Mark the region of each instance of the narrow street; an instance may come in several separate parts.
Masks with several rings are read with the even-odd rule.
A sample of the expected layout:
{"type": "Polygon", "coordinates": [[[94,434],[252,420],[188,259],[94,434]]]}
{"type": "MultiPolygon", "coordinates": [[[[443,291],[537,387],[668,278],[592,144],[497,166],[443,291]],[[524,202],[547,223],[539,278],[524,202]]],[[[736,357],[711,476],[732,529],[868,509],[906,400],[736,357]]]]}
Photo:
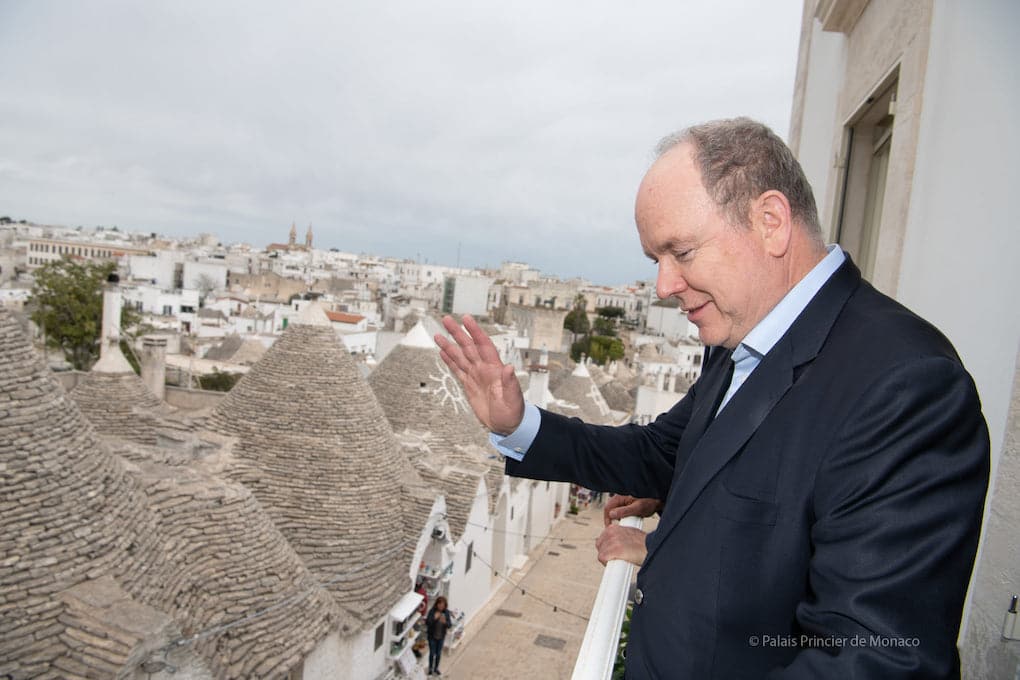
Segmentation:
{"type": "Polygon", "coordinates": [[[575,517],[569,516],[554,527],[552,535],[544,540],[523,569],[509,576],[521,586],[516,589],[506,582],[468,626],[463,640],[457,649],[445,651],[441,666],[442,676],[454,680],[493,680],[535,678],[553,680],[570,677],[588,622],[572,614],[588,617],[604,570],[597,560],[594,543],[602,528],[602,508],[593,506],[583,510],[575,517]]]}

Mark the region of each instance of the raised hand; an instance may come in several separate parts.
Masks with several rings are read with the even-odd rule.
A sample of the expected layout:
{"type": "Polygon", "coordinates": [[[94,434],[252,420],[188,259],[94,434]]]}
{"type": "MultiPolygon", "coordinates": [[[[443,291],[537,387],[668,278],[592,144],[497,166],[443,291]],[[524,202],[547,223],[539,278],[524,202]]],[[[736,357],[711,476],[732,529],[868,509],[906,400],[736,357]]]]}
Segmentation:
{"type": "Polygon", "coordinates": [[[439,334],[434,339],[440,349],[442,359],[460,381],[470,404],[479,420],[492,432],[502,435],[510,434],[520,425],[524,411],[523,395],[512,366],[503,364],[495,346],[470,315],[462,317],[463,329],[451,316],[445,316],[441,322],[456,342],[451,342],[439,334]]]}
{"type": "Polygon", "coordinates": [[[604,509],[604,525],[609,526],[613,520],[618,520],[628,516],[649,517],[654,513],[662,511],[663,503],[657,499],[647,498],[637,498],[625,495],[613,495],[606,503],[604,509]]]}

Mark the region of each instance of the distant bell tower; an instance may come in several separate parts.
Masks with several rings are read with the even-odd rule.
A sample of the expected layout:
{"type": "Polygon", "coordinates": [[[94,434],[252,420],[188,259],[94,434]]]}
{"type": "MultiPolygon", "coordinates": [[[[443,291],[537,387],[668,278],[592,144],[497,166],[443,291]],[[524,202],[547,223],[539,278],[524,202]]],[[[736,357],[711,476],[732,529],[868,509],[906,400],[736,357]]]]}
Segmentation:
{"type": "Polygon", "coordinates": [[[312,249],[313,237],[312,225],[310,223],[307,230],[305,240],[305,245],[307,249],[312,249]]]}
{"type": "Polygon", "coordinates": [[[296,228],[296,223],[292,221],[292,224],[289,235],[289,246],[294,247],[296,244],[296,239],[297,235],[296,228]]]}

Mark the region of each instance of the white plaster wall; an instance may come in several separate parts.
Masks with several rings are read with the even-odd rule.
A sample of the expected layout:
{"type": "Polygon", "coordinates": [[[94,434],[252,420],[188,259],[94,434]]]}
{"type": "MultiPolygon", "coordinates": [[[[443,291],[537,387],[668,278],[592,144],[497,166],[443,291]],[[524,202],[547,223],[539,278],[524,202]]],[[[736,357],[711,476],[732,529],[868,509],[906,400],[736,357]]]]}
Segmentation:
{"type": "Polygon", "coordinates": [[[552,482],[539,481],[532,489],[531,500],[530,525],[527,532],[531,537],[531,548],[534,549],[550,532],[553,522],[556,487],[552,482]]]}
{"type": "Polygon", "coordinates": [[[209,277],[216,285],[215,290],[222,290],[226,288],[227,267],[223,264],[217,263],[185,262],[183,268],[183,287],[193,289],[199,289],[199,280],[203,275],[209,277]]]}
{"type": "Polygon", "coordinates": [[[665,337],[674,341],[687,336],[688,330],[687,316],[678,308],[672,308],[655,305],[651,305],[648,309],[647,324],[648,329],[656,331],[665,337]]]}
{"type": "Polygon", "coordinates": [[[463,536],[458,542],[454,562],[454,568],[449,587],[449,606],[463,611],[467,622],[483,606],[490,596],[492,588],[492,572],[485,562],[492,562],[492,553],[493,531],[486,528],[489,524],[488,505],[484,483],[480,483],[476,495],[463,536]],[[483,559],[473,558],[470,571],[465,572],[469,546],[473,544],[473,551],[483,559]]]}
{"type": "Polygon", "coordinates": [[[154,313],[163,315],[164,307],[169,306],[172,310],[171,314],[175,316],[180,313],[181,301],[181,295],[173,293],[160,293],[156,299],[154,313]]]}
{"type": "Polygon", "coordinates": [[[392,662],[386,656],[389,646],[388,640],[381,645],[378,650],[374,650],[375,630],[378,625],[384,622],[382,618],[366,630],[349,637],[342,637],[335,632],[326,637],[305,659],[303,669],[302,680],[373,680],[383,674],[392,662]]]}
{"type": "Polygon", "coordinates": [[[457,314],[469,314],[481,316],[486,314],[488,309],[488,297],[489,289],[493,282],[491,279],[485,277],[463,276],[457,276],[455,280],[455,286],[452,304],[452,313],[457,314]]]}
{"type": "Polygon", "coordinates": [[[634,422],[645,423],[653,421],[658,415],[667,411],[686,395],[681,392],[671,392],[664,390],[659,390],[652,386],[640,385],[638,389],[633,416],[634,422]]]}
{"type": "Polygon", "coordinates": [[[562,520],[569,509],[569,483],[561,482],[556,484],[557,486],[556,500],[560,505],[560,512],[559,519],[562,520]]]}
{"type": "Polygon", "coordinates": [[[173,289],[174,259],[161,253],[156,256],[128,256],[128,268],[130,278],[154,281],[154,285],[166,290],[173,289]]]}
{"type": "Polygon", "coordinates": [[[373,353],[376,351],[377,337],[377,331],[365,331],[363,332],[350,332],[338,333],[338,335],[349,352],[361,354],[373,353]]]}
{"type": "Polygon", "coordinates": [[[796,144],[798,159],[814,191],[823,232],[831,241],[832,213],[831,201],[826,201],[823,195],[829,179],[829,174],[834,166],[838,149],[831,147],[832,140],[839,136],[841,123],[838,119],[838,106],[846,59],[846,39],[843,34],[823,31],[819,22],[811,20],[811,32],[808,68],[803,95],[803,116],[799,139],[796,144]]]}
{"type": "Polygon", "coordinates": [[[410,564],[408,576],[410,582],[414,583],[418,573],[420,565],[426,550],[430,544],[433,528],[440,527],[448,534],[449,529],[445,517],[447,511],[445,497],[440,495],[434,500],[427,523],[422,529],[417,541],[414,555],[410,564]]]}
{"type": "MultiPolygon", "coordinates": [[[[1015,502],[1002,504],[1002,498],[1016,498],[1015,484],[1005,487],[999,471],[1020,333],[1016,296],[1020,288],[1020,269],[1016,264],[1020,235],[1014,223],[1015,193],[1020,177],[1016,160],[1020,150],[1020,137],[1015,126],[1020,114],[1020,95],[1014,70],[1020,58],[1020,50],[1013,34],[1020,23],[1020,4],[988,0],[966,4],[942,0],[935,2],[916,165],[897,298],[940,327],[953,342],[977,384],[990,433],[992,450],[992,498],[997,501],[997,517],[1013,527],[1012,534],[984,540],[978,555],[978,572],[991,567],[1004,581],[991,593],[992,581],[978,581],[972,589],[961,635],[966,636],[972,620],[979,629],[969,636],[980,648],[965,647],[964,658],[973,661],[1000,645],[993,627],[1001,624],[1008,587],[1019,590],[1017,564],[986,564],[991,557],[1015,550],[1020,509],[1015,502]]],[[[985,531],[989,528],[990,503],[986,505],[985,531]]]]}
{"type": "Polygon", "coordinates": [[[511,565],[518,556],[528,554],[524,537],[527,527],[527,517],[530,498],[530,484],[528,480],[521,480],[517,485],[516,491],[512,491],[509,496],[510,500],[510,509],[508,509],[507,532],[507,560],[511,565]]]}
{"type": "MultiPolygon", "coordinates": [[[[509,501],[507,493],[501,493],[497,501],[494,515],[492,519],[493,527],[492,559],[491,563],[494,571],[502,574],[506,574],[507,557],[510,553],[508,545],[507,522],[509,515],[509,501]]],[[[501,578],[493,573],[492,582],[492,589],[498,588],[501,578]]]]}
{"type": "Polygon", "coordinates": [[[303,664],[302,680],[331,680],[342,677],[349,659],[343,656],[345,649],[341,642],[338,632],[333,632],[325,637],[305,658],[303,664]]]}
{"type": "Polygon", "coordinates": [[[997,463],[1002,444],[1020,330],[1017,296],[1020,291],[1020,230],[1016,225],[1016,192],[1020,182],[1020,132],[1020,90],[1014,68],[1020,61],[1020,44],[1013,35],[1020,24],[1020,3],[988,0],[965,3],[936,1],[915,170],[897,298],[940,328],[954,344],[977,383],[992,439],[993,465],[997,463]]]}

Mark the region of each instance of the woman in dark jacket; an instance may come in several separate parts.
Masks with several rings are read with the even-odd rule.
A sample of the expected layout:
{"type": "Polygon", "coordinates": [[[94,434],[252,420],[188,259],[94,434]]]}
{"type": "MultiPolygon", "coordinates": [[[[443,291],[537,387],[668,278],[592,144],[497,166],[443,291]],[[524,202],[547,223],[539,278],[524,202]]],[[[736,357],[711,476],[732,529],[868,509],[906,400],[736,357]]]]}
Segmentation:
{"type": "Polygon", "coordinates": [[[447,608],[447,601],[445,597],[439,596],[427,614],[426,623],[426,630],[429,646],[429,667],[428,674],[440,675],[439,666],[442,651],[447,630],[452,624],[451,616],[447,608]]]}

